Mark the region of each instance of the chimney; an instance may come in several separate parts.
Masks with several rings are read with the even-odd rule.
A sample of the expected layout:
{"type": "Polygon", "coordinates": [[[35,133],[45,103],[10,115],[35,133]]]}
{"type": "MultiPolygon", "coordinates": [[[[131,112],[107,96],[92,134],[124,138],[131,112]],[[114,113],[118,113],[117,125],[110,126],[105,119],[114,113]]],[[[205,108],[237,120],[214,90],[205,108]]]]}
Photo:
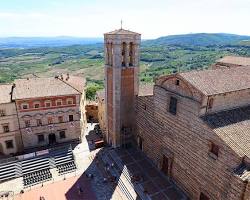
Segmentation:
{"type": "Polygon", "coordinates": [[[61,73],[61,80],[63,80],[63,75],[61,73]]]}
{"type": "Polygon", "coordinates": [[[15,101],[13,99],[13,95],[14,89],[16,86],[14,82],[13,85],[12,85],[10,94],[11,96],[11,100],[10,98],[11,102],[15,101]]]}

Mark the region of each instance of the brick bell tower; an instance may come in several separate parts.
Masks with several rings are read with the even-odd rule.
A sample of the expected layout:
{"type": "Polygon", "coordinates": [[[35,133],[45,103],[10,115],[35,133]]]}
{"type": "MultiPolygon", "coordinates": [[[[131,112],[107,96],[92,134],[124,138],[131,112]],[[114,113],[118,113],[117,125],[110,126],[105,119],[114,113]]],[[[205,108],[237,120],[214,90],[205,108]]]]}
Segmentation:
{"type": "Polygon", "coordinates": [[[139,48],[141,40],[141,34],[122,29],[120,29],[104,34],[105,50],[105,103],[106,105],[105,112],[107,131],[107,135],[106,135],[108,143],[114,147],[125,146],[131,142],[135,119],[134,104],[136,95],[138,95],[138,89],[139,83],[138,79],[139,65],[139,48]]]}

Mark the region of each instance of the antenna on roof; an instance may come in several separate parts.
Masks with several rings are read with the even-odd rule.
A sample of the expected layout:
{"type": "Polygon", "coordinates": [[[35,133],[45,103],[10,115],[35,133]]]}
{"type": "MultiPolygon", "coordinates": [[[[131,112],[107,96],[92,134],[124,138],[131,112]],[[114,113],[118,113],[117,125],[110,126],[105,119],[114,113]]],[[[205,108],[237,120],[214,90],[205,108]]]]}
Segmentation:
{"type": "Polygon", "coordinates": [[[122,18],[120,24],[121,22],[121,30],[122,28],[123,22],[122,18]]]}

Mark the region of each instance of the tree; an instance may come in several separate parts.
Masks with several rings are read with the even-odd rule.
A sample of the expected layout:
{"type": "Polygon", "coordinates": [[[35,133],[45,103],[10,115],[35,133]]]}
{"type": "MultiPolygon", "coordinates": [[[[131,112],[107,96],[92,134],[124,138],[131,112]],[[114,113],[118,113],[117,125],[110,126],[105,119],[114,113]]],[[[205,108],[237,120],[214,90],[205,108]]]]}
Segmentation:
{"type": "Polygon", "coordinates": [[[94,100],[95,98],[96,92],[101,89],[103,89],[103,87],[99,85],[95,84],[93,84],[88,86],[87,85],[86,94],[86,99],[89,100],[94,100]]]}

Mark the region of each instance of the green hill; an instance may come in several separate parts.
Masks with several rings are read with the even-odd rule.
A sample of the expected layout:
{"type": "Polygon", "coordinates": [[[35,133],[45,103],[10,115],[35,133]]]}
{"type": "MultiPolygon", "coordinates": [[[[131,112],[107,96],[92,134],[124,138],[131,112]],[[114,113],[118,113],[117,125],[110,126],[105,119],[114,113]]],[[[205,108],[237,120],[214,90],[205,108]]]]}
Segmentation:
{"type": "Polygon", "coordinates": [[[196,34],[195,34],[173,35],[161,37],[157,39],[153,40],[148,40],[143,43],[146,45],[171,45],[192,46],[201,46],[220,45],[227,45],[231,44],[233,45],[238,43],[241,41],[246,40],[250,40],[250,36],[244,36],[232,34],[218,33],[198,33],[196,34]]]}

